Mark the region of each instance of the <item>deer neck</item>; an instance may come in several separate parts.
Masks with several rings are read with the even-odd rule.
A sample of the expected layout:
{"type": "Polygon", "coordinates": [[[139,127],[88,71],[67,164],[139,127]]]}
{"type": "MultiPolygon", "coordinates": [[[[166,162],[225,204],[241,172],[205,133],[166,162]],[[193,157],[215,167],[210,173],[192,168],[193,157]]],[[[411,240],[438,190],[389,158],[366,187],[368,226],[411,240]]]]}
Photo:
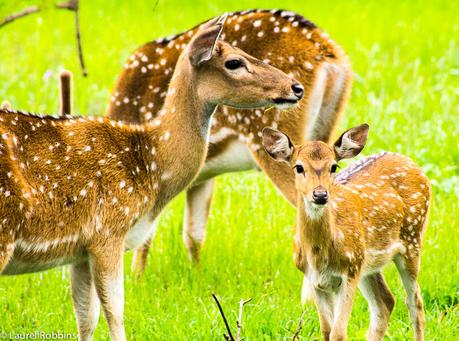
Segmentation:
{"type": "MultiPolygon", "coordinates": [[[[206,159],[210,122],[217,105],[199,97],[197,86],[197,81],[193,76],[190,67],[184,68],[177,67],[171,80],[164,105],[158,116],[149,126],[150,137],[157,151],[158,169],[160,173],[159,194],[158,198],[162,201],[166,202],[183,190],[194,178],[198,173],[206,159]]],[[[161,207],[165,203],[159,203],[161,207]]]]}
{"type": "Polygon", "coordinates": [[[334,222],[333,222],[331,209],[329,204],[322,207],[313,206],[304,200],[302,195],[298,194],[297,219],[297,229],[298,227],[301,243],[309,250],[306,250],[317,256],[327,251],[332,243],[333,239],[334,222]]]}

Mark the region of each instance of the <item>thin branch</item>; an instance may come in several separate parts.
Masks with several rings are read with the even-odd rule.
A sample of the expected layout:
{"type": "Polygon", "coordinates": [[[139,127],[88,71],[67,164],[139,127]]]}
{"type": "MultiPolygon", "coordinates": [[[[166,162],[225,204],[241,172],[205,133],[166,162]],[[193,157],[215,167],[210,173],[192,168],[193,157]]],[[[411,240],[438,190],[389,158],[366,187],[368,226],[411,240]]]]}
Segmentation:
{"type": "Polygon", "coordinates": [[[252,298],[249,299],[244,301],[243,299],[240,300],[239,307],[239,314],[237,322],[237,332],[236,341],[241,341],[242,339],[241,334],[242,330],[243,312],[244,305],[246,304],[252,300],[252,298]]]}
{"type": "Polygon", "coordinates": [[[215,294],[211,294],[214,299],[219,309],[221,315],[225,324],[228,334],[229,335],[224,334],[224,336],[226,340],[235,341],[235,340],[231,332],[231,330],[228,323],[222,308],[219,301],[218,300],[217,296],[215,294]]]}
{"type": "Polygon", "coordinates": [[[78,6],[75,12],[75,31],[78,48],[78,54],[80,63],[82,70],[83,76],[85,77],[88,75],[85,66],[82,48],[81,39],[80,29],[79,18],[79,11],[78,6]]]}
{"type": "Polygon", "coordinates": [[[305,309],[304,309],[300,317],[298,322],[298,326],[293,336],[292,341],[300,340],[299,339],[299,335],[302,329],[304,321],[304,315],[305,315],[307,310],[305,309]]]}
{"type": "Polygon", "coordinates": [[[78,53],[79,60],[83,75],[85,77],[88,75],[86,69],[84,61],[83,52],[82,50],[81,37],[79,19],[79,0],[68,0],[70,1],[54,5],[59,9],[64,9],[73,11],[75,16],[75,34],[77,43],[78,53]]]}
{"type": "Polygon", "coordinates": [[[22,11],[17,13],[12,14],[6,17],[1,21],[0,22],[0,28],[18,19],[34,13],[40,12],[40,8],[37,6],[31,6],[26,8],[22,11]]]}

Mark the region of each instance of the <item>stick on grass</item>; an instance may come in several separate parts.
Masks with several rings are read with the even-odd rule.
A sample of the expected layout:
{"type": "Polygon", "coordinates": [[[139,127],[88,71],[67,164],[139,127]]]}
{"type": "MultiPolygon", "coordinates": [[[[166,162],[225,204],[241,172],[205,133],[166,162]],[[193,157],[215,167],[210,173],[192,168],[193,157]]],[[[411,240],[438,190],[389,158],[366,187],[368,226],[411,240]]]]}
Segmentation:
{"type": "Polygon", "coordinates": [[[226,340],[235,341],[228,323],[223,310],[219,301],[216,295],[215,294],[211,294],[214,299],[217,305],[223,320],[225,324],[226,330],[227,328],[228,335],[224,334],[224,336],[226,340]]]}
{"type": "Polygon", "coordinates": [[[308,310],[304,309],[300,317],[298,322],[298,326],[293,336],[292,341],[300,340],[299,339],[299,335],[302,329],[304,321],[304,317],[306,313],[306,311],[308,310]]]}
{"type": "Polygon", "coordinates": [[[71,115],[72,113],[72,73],[69,71],[62,71],[60,74],[60,106],[59,110],[60,116],[71,115]]]}
{"type": "Polygon", "coordinates": [[[237,322],[237,332],[236,341],[241,341],[242,339],[241,332],[242,334],[242,327],[243,315],[243,311],[244,305],[251,301],[253,299],[251,298],[247,300],[245,300],[241,299],[239,305],[239,314],[237,322]]]}

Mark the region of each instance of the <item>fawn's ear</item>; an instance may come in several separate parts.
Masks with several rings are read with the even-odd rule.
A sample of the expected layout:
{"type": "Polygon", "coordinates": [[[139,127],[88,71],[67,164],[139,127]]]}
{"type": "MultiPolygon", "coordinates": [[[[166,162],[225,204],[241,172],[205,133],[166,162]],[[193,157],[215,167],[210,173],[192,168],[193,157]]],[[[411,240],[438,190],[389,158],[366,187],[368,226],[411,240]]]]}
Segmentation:
{"type": "Polygon", "coordinates": [[[227,13],[221,16],[211,20],[203,25],[193,38],[189,45],[189,57],[190,61],[193,66],[197,66],[206,61],[210,60],[212,56],[216,43],[223,29],[223,26],[227,16],[227,13]]]}
{"type": "Polygon", "coordinates": [[[334,145],[335,156],[337,161],[343,159],[355,157],[357,155],[362,151],[366,143],[368,135],[369,128],[368,124],[364,123],[364,124],[352,128],[344,132],[337,140],[334,145]]]}
{"type": "Polygon", "coordinates": [[[263,146],[266,151],[274,160],[279,161],[283,161],[289,163],[291,159],[293,152],[293,145],[290,140],[288,136],[280,131],[265,127],[262,132],[262,142],[263,146]]]}

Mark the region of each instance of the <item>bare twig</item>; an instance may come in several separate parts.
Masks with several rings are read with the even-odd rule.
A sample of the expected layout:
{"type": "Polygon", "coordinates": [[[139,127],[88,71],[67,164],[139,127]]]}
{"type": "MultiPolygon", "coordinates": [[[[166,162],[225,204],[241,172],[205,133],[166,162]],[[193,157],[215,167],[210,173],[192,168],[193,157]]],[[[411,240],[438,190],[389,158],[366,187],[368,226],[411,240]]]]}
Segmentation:
{"type": "Polygon", "coordinates": [[[246,304],[252,300],[252,298],[249,299],[244,301],[243,299],[240,300],[239,307],[239,314],[237,322],[237,332],[236,341],[241,341],[242,339],[241,334],[242,330],[243,312],[244,305],[246,304]]]}
{"type": "Polygon", "coordinates": [[[72,73],[69,71],[62,71],[60,74],[60,106],[59,111],[61,116],[70,115],[72,114],[72,73]]]}
{"type": "Polygon", "coordinates": [[[26,8],[22,11],[17,13],[12,14],[6,17],[2,20],[0,22],[0,28],[18,19],[34,13],[40,12],[40,8],[37,6],[31,6],[26,8]]]}
{"type": "Polygon", "coordinates": [[[293,336],[292,341],[300,340],[299,339],[299,335],[302,329],[304,321],[304,315],[305,315],[307,310],[305,309],[304,309],[300,317],[298,322],[298,326],[293,336]]]}
{"type": "Polygon", "coordinates": [[[79,21],[79,9],[77,8],[75,12],[75,29],[77,42],[78,48],[78,52],[80,63],[82,70],[84,78],[88,75],[85,66],[83,55],[81,40],[80,28],[79,21]]]}
{"type": "Polygon", "coordinates": [[[77,0],[71,0],[61,3],[55,5],[56,8],[61,9],[65,9],[74,11],[78,10],[79,5],[79,1],[77,0]]]}
{"type": "Polygon", "coordinates": [[[211,294],[214,299],[219,309],[221,315],[226,327],[228,334],[229,335],[224,334],[224,336],[226,340],[235,341],[235,340],[231,332],[231,330],[228,323],[222,308],[218,299],[215,294],[211,294]]]}
{"type": "Polygon", "coordinates": [[[79,19],[79,0],[70,0],[63,3],[57,4],[56,3],[56,8],[60,9],[64,9],[73,11],[75,16],[75,34],[77,43],[78,53],[79,60],[83,75],[85,77],[88,75],[85,66],[82,48],[81,39],[79,19]]]}

